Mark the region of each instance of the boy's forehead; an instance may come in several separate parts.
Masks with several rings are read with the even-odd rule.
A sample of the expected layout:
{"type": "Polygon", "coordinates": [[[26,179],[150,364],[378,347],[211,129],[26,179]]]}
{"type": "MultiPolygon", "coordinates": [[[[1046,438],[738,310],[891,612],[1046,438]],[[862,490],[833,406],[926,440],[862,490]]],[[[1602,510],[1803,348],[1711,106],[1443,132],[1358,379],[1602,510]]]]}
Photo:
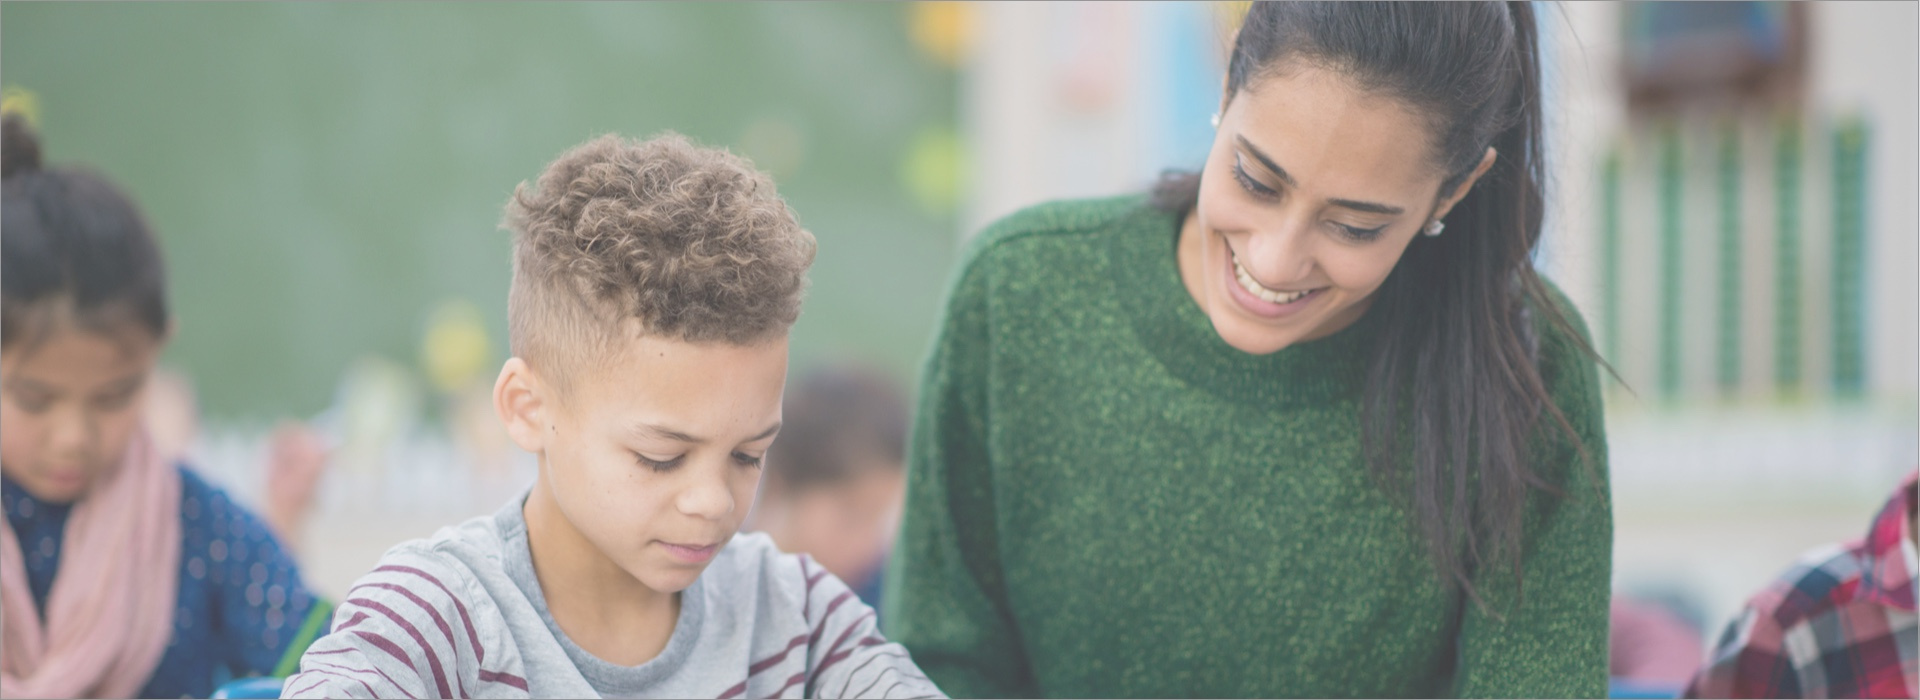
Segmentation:
{"type": "Polygon", "coordinates": [[[571,392],[581,399],[581,407],[610,414],[604,417],[622,424],[625,431],[647,427],[694,436],[710,436],[717,423],[751,425],[755,430],[779,419],[787,365],[787,338],[745,346],[722,342],[696,343],[648,334],[615,340],[610,348],[572,373],[571,392]]]}

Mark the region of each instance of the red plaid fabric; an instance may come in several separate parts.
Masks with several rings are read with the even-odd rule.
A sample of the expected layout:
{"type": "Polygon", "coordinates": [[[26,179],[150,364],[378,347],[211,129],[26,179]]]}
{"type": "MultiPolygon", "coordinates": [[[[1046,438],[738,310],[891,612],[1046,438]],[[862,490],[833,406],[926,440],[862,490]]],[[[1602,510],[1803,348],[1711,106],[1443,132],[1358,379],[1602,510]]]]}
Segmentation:
{"type": "Polygon", "coordinates": [[[1916,614],[1916,555],[1909,528],[1916,501],[1917,472],[1908,477],[1876,518],[1865,539],[1812,551],[1772,585],[1754,597],[1724,633],[1709,664],[1691,681],[1686,697],[1756,698],[1761,697],[1914,697],[1920,689],[1920,662],[1915,661],[1920,629],[1916,614]]]}

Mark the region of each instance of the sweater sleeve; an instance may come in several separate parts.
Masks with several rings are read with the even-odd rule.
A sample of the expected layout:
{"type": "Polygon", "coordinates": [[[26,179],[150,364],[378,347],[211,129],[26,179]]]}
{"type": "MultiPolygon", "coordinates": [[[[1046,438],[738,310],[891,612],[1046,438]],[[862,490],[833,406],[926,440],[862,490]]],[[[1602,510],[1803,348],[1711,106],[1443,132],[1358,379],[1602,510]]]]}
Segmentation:
{"type": "Polygon", "coordinates": [[[908,648],[921,669],[945,692],[955,697],[1033,697],[1038,695],[1006,596],[999,562],[991,464],[987,446],[990,321],[986,294],[987,266],[982,262],[987,246],[979,240],[950,291],[948,304],[923,375],[909,449],[909,472],[905,510],[883,597],[888,635],[908,648]]]}
{"type": "MultiPolygon", "coordinates": [[[[1468,600],[1459,633],[1453,694],[1462,697],[1604,697],[1608,690],[1609,601],[1611,581],[1612,518],[1602,400],[1597,367],[1570,337],[1541,322],[1541,371],[1551,396],[1578,435],[1580,445],[1567,440],[1554,419],[1544,416],[1543,461],[1534,465],[1536,473],[1559,487],[1562,497],[1535,490],[1530,494],[1523,529],[1521,584],[1516,588],[1511,568],[1499,565],[1479,572],[1474,582],[1487,604],[1484,608],[1468,600]],[[1581,446],[1591,458],[1590,470],[1582,457],[1581,446]]],[[[1551,295],[1582,341],[1590,336],[1573,305],[1554,288],[1551,295]]]]}

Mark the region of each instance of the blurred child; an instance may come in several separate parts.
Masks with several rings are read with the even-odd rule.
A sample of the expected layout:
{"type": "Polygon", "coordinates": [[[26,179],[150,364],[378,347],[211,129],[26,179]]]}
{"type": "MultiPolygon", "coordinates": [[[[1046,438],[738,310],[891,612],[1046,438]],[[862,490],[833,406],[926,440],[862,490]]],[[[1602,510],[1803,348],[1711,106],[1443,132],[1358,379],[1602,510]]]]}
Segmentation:
{"type": "Polygon", "coordinates": [[[74,168],[41,168],[38,141],[19,116],[4,117],[4,222],[0,229],[0,416],[0,497],[6,516],[0,528],[0,608],[4,608],[4,646],[0,646],[0,691],[9,697],[205,697],[223,675],[285,674],[329,618],[331,607],[307,591],[294,562],[265,524],[222,492],[160,452],[142,422],[148,381],[171,330],[159,247],[132,201],[98,175],[74,168]]]}
{"type": "Polygon", "coordinates": [[[1661,601],[1641,599],[1616,593],[1610,601],[1609,675],[1614,682],[1631,682],[1640,687],[1662,689],[1665,697],[1673,697],[1701,666],[1704,653],[1704,641],[1696,628],[1661,601]]]}
{"type": "Polygon", "coordinates": [[[762,461],[781,426],[789,328],[796,319],[815,243],[775,192],[772,182],[743,159],[668,135],[641,143],[605,136],[562,154],[530,188],[522,184],[506,207],[514,239],[514,270],[508,306],[511,352],[494,385],[494,406],[515,444],[537,456],[540,470],[530,490],[495,513],[395,547],[351,589],[334,631],[316,643],[285,687],[288,697],[621,697],[938,696],[902,648],[878,635],[870,608],[808,557],[780,553],[764,534],[735,535],[761,479],[762,461]]]}
{"type": "MultiPolygon", "coordinates": [[[[269,436],[265,465],[264,519],[288,551],[297,553],[304,539],[304,526],[308,520],[319,480],[329,461],[331,448],[317,431],[300,421],[283,421],[269,436]]],[[[183,375],[162,366],[151,371],[147,382],[143,421],[155,454],[168,463],[185,461],[199,431],[199,409],[192,383],[183,375]]]]}
{"type": "Polygon", "coordinates": [[[783,551],[807,553],[854,589],[867,604],[878,609],[882,570],[897,525],[904,494],[904,454],[909,410],[900,392],[884,375],[850,366],[819,369],[804,376],[784,400],[782,436],[767,455],[771,467],[752,517],[752,528],[766,532],[783,551]]]}
{"type": "Polygon", "coordinates": [[[1784,575],[1749,601],[1744,611],[1727,628],[1709,662],[1687,688],[1686,697],[1735,698],[1892,697],[1911,698],[1920,692],[1920,661],[1916,657],[1920,627],[1916,614],[1916,576],[1915,519],[1920,500],[1916,495],[1917,472],[1908,476],[1875,518],[1865,538],[1809,551],[1784,575]]]}

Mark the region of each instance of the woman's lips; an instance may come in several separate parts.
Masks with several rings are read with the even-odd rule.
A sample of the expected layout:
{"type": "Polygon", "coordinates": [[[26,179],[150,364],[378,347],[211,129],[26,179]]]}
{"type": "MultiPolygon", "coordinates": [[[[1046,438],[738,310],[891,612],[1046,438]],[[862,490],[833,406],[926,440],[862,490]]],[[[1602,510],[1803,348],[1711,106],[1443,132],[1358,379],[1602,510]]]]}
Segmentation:
{"type": "Polygon", "coordinates": [[[1244,310],[1253,315],[1268,319],[1280,319],[1296,314],[1314,301],[1326,288],[1320,288],[1290,293],[1267,289],[1255,282],[1239,263],[1230,246],[1224,246],[1225,251],[1222,280],[1229,296],[1244,310]]]}

